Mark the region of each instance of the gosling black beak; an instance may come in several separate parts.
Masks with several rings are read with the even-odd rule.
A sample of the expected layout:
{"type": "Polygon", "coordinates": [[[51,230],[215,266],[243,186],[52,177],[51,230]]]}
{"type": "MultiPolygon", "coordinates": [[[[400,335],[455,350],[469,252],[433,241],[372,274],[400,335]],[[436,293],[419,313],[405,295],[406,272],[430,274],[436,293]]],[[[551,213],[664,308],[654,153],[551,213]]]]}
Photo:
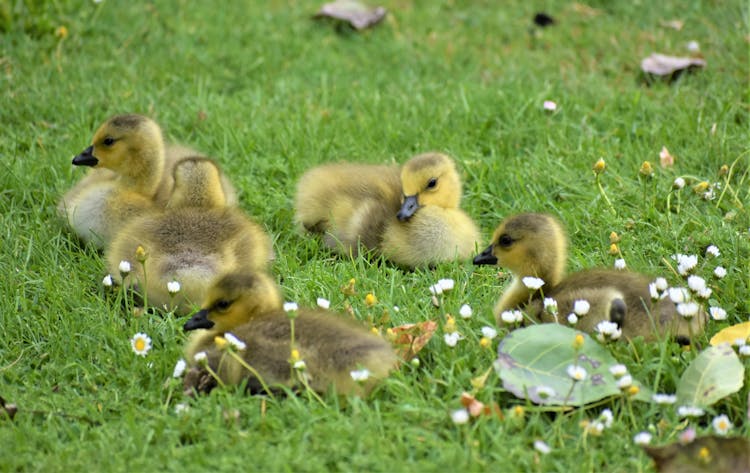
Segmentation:
{"type": "Polygon", "coordinates": [[[183,327],[184,331],[189,331],[197,329],[209,329],[213,327],[215,323],[208,319],[208,310],[204,309],[198,312],[189,320],[185,323],[183,327]]]}
{"type": "Polygon", "coordinates": [[[483,252],[476,256],[473,260],[473,265],[496,265],[498,261],[496,257],[492,254],[493,246],[489,245],[483,252]]]}
{"type": "Polygon", "coordinates": [[[81,165],[86,166],[96,166],[98,163],[98,159],[93,156],[93,146],[90,146],[73,158],[72,164],[77,166],[81,165]]]}
{"type": "Polygon", "coordinates": [[[400,210],[397,214],[398,221],[406,221],[410,218],[415,214],[419,207],[419,206],[416,194],[411,196],[405,196],[404,201],[400,210]]]}

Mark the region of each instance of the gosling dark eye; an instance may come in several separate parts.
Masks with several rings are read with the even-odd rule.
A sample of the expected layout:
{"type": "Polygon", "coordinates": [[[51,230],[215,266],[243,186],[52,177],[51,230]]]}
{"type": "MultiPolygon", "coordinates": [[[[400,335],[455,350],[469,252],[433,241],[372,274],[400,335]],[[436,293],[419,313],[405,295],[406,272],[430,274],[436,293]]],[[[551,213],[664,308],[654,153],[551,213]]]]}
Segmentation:
{"type": "Polygon", "coordinates": [[[427,185],[427,189],[431,189],[436,187],[437,183],[437,178],[432,178],[428,181],[427,185]]]}
{"type": "Polygon", "coordinates": [[[221,300],[215,303],[214,307],[217,309],[223,311],[227,309],[231,306],[232,302],[233,301],[225,300],[221,300]]]}
{"type": "Polygon", "coordinates": [[[503,234],[498,238],[497,243],[500,247],[506,248],[510,247],[513,243],[513,239],[507,234],[503,234]]]}
{"type": "Polygon", "coordinates": [[[115,143],[115,139],[111,137],[107,137],[103,140],[103,144],[106,146],[111,146],[115,143]]]}

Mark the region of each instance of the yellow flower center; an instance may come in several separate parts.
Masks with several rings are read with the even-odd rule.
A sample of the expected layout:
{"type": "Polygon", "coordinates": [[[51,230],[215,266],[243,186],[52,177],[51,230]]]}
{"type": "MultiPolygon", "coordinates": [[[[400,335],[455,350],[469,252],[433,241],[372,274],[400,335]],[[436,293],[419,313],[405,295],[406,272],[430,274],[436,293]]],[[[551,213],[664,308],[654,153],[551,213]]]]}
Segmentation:
{"type": "Polygon", "coordinates": [[[142,338],[137,338],[134,343],[135,349],[140,352],[145,350],[146,346],[145,340],[142,338]]]}

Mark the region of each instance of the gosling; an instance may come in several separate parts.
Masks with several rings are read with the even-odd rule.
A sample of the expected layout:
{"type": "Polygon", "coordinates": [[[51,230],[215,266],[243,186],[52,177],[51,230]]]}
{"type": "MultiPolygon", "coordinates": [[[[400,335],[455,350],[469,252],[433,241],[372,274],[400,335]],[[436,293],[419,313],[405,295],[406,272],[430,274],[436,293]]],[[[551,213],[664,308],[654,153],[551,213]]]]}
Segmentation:
{"type": "Polygon", "coordinates": [[[600,321],[616,322],[625,338],[630,339],[640,336],[649,341],[666,334],[674,336],[682,343],[688,342],[691,337],[702,333],[707,317],[701,311],[689,320],[678,314],[675,305],[669,298],[652,301],[649,286],[653,279],[645,275],[627,271],[600,269],[585,270],[566,276],[565,271],[567,256],[567,237],[560,222],[550,214],[524,213],[506,218],[495,230],[490,246],[474,258],[474,264],[497,264],[510,270],[514,279],[494,307],[494,314],[499,325],[502,312],[520,307],[532,318],[546,322],[559,322],[572,312],[576,300],[587,300],[590,305],[589,313],[580,318],[576,326],[582,330],[592,332],[600,321]],[[544,285],[540,290],[531,291],[521,282],[524,277],[535,277],[544,280],[544,285]],[[558,315],[553,314],[544,307],[542,295],[557,302],[558,315]]]}
{"type": "MultiPolygon", "coordinates": [[[[65,218],[75,233],[85,242],[90,242],[101,250],[110,242],[114,234],[125,222],[153,208],[162,208],[171,194],[173,186],[172,168],[181,160],[197,154],[188,148],[175,145],[166,148],[160,127],[152,120],[140,114],[115,115],[101,125],[95,134],[91,145],[73,159],[73,165],[92,167],[91,171],[63,196],[58,205],[58,213],[65,218]]],[[[236,193],[230,182],[222,175],[222,186],[229,202],[236,204],[236,193]]]]}
{"type": "Polygon", "coordinates": [[[425,153],[413,157],[401,167],[344,163],[324,165],[311,169],[300,178],[295,199],[296,219],[307,231],[323,233],[326,245],[342,254],[356,256],[360,247],[374,252],[399,265],[409,268],[432,266],[444,262],[467,258],[472,254],[480,233],[471,218],[460,209],[461,181],[453,160],[442,153],[425,153]]]}
{"type": "Polygon", "coordinates": [[[369,392],[378,380],[385,378],[396,365],[396,355],[389,343],[353,321],[322,310],[299,309],[293,319],[283,310],[279,291],[275,283],[264,273],[236,272],[221,277],[209,290],[202,310],[195,314],[184,326],[185,331],[200,329],[190,340],[186,348],[186,357],[194,365],[186,377],[185,384],[186,392],[209,392],[218,382],[209,372],[194,361],[197,353],[204,351],[208,368],[215,373],[224,385],[237,385],[246,381],[247,389],[252,392],[263,392],[264,386],[300,387],[301,377],[305,377],[304,384],[321,393],[333,387],[337,394],[363,395],[369,392]],[[240,354],[243,364],[216,345],[215,338],[229,333],[246,344],[240,354]],[[367,370],[367,379],[354,381],[352,373],[356,370],[367,370]],[[304,369],[291,367],[294,360],[293,349],[304,364],[304,369]],[[249,372],[243,363],[253,368],[255,373],[249,372]]]}
{"type": "Polygon", "coordinates": [[[188,314],[194,306],[201,303],[210,284],[218,275],[238,269],[264,270],[273,258],[271,239],[261,226],[251,220],[238,208],[227,206],[227,197],[223,190],[220,171],[215,163],[207,158],[185,158],[174,167],[174,190],[166,210],[154,210],[130,221],[115,236],[105,254],[109,272],[119,283],[134,288],[143,295],[149,304],[159,308],[174,309],[177,314],[188,314]],[[131,272],[123,277],[119,269],[122,260],[131,262],[131,272]],[[180,282],[180,290],[176,295],[168,291],[168,282],[180,282]],[[140,246],[146,254],[136,255],[140,246]]]}

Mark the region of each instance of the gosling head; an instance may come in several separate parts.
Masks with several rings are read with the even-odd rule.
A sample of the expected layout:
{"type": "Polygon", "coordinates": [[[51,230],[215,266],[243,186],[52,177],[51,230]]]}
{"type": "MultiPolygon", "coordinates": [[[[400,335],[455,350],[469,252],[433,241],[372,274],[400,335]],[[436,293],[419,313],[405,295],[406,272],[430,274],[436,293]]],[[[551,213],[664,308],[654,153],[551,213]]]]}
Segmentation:
{"type": "Polygon", "coordinates": [[[401,181],[403,197],[403,204],[396,217],[401,221],[406,221],[414,215],[420,207],[430,205],[446,208],[458,208],[461,195],[461,181],[454,162],[449,156],[439,153],[425,153],[413,157],[403,165],[401,172],[401,181]]]}
{"type": "Polygon", "coordinates": [[[473,261],[475,265],[489,264],[496,264],[504,267],[511,271],[516,277],[521,278],[528,276],[539,277],[552,286],[558,284],[562,279],[564,274],[567,255],[567,239],[564,231],[558,220],[551,215],[536,213],[525,213],[509,217],[502,221],[493,234],[492,243],[480,254],[475,257],[473,261]]]}
{"type": "Polygon", "coordinates": [[[201,310],[185,323],[184,330],[209,329],[223,333],[247,322],[256,316],[282,308],[282,303],[278,288],[274,281],[264,273],[251,273],[231,273],[221,277],[209,289],[201,310]]]}
{"type": "MultiPolygon", "coordinates": [[[[163,140],[160,128],[155,122],[144,116],[133,114],[113,116],[98,128],[95,134],[91,145],[73,159],[72,164],[77,165],[106,168],[124,176],[130,176],[137,178],[140,174],[153,172],[152,168],[159,165],[159,157],[163,156],[164,148],[163,140]]],[[[155,170],[160,173],[162,169],[155,170]]]]}
{"type": "Polygon", "coordinates": [[[220,170],[215,162],[205,157],[190,157],[177,162],[173,171],[174,185],[173,192],[166,207],[196,207],[213,208],[226,206],[226,196],[222,187],[220,170]]]}

